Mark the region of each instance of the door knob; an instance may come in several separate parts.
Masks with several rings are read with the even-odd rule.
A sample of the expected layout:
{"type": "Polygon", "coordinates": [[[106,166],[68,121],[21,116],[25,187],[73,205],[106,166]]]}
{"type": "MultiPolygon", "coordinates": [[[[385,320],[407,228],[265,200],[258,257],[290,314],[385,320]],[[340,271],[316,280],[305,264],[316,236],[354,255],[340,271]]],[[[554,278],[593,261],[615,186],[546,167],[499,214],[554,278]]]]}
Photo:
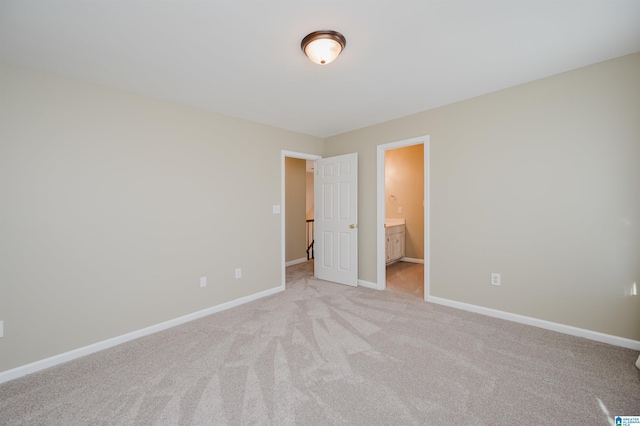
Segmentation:
{"type": "Polygon", "coordinates": [[[349,227],[349,228],[353,229],[357,227],[358,226],[354,224],[350,224],[349,227]]]}

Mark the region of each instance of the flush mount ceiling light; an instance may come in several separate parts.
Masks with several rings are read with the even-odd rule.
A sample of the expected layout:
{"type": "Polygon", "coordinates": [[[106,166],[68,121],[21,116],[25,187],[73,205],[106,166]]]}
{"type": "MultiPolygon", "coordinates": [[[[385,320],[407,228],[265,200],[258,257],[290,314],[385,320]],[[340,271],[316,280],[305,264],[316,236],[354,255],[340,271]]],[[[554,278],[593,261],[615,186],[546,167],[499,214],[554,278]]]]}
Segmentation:
{"type": "Polygon", "coordinates": [[[346,40],[344,36],[338,32],[330,30],[322,30],[310,33],[301,41],[301,49],[309,59],[318,64],[323,65],[329,64],[337,58],[346,45],[346,40]]]}

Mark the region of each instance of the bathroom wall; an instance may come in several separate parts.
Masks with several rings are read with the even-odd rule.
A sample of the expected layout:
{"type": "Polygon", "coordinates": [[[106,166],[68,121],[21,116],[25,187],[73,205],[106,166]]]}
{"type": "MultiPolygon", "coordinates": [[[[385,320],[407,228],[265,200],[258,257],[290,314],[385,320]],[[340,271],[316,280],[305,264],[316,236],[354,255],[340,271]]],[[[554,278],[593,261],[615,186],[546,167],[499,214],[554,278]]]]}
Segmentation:
{"type": "Polygon", "coordinates": [[[286,262],[297,260],[302,258],[306,258],[306,184],[306,160],[297,158],[293,158],[285,157],[285,164],[285,232],[286,236],[285,257],[286,262]]]}
{"type": "Polygon", "coordinates": [[[404,218],[406,222],[406,252],[405,257],[416,259],[424,259],[424,208],[423,204],[424,188],[424,146],[420,144],[385,151],[385,195],[386,217],[393,218],[404,218]]]}

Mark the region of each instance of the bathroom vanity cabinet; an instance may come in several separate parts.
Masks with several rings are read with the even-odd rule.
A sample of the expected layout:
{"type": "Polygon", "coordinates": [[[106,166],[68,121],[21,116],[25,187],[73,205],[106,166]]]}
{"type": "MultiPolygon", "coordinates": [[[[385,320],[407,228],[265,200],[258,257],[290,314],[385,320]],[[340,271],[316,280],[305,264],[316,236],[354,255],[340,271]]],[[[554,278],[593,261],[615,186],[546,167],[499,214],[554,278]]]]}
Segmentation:
{"type": "Polygon", "coordinates": [[[386,264],[388,264],[399,260],[405,256],[405,223],[400,224],[393,224],[385,225],[386,243],[386,264]]]}

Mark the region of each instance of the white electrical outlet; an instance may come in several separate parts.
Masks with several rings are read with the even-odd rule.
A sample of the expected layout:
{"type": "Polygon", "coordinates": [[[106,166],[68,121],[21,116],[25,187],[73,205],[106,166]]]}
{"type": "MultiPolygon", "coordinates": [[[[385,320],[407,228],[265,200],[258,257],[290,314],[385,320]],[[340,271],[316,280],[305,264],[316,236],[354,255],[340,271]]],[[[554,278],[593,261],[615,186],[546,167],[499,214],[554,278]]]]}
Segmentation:
{"type": "Polygon", "coordinates": [[[402,207],[398,207],[398,213],[403,213],[403,208],[402,207]]]}
{"type": "Polygon", "coordinates": [[[235,278],[237,279],[241,278],[242,274],[241,268],[237,268],[236,270],[235,268],[235,278]]]}
{"type": "Polygon", "coordinates": [[[501,284],[501,274],[497,273],[492,273],[491,276],[491,285],[500,286],[501,284]]]}
{"type": "Polygon", "coordinates": [[[281,205],[274,205],[273,204],[272,209],[273,214],[280,214],[281,211],[280,206],[281,205]]]}
{"type": "Polygon", "coordinates": [[[200,278],[200,287],[206,287],[207,283],[207,277],[205,276],[201,277],[200,278]]]}
{"type": "Polygon", "coordinates": [[[4,332],[3,321],[0,321],[0,337],[3,337],[4,332]]]}

